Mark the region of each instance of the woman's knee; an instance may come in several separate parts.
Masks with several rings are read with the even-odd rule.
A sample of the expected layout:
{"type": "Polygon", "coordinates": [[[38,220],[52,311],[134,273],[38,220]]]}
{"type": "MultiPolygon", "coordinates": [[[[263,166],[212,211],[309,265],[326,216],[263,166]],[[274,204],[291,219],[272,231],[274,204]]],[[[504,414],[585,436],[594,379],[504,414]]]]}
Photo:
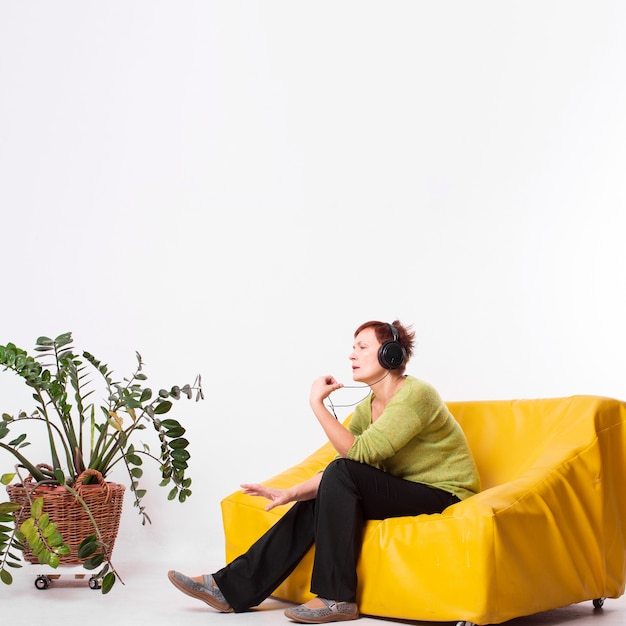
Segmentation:
{"type": "Polygon", "coordinates": [[[354,481],[351,469],[356,462],[345,458],[336,458],[325,469],[320,485],[320,489],[327,489],[332,485],[354,485],[354,481]]]}
{"type": "Polygon", "coordinates": [[[342,458],[337,458],[330,462],[325,469],[324,472],[323,478],[338,474],[345,474],[348,470],[349,464],[354,462],[348,459],[340,457],[342,458]]]}

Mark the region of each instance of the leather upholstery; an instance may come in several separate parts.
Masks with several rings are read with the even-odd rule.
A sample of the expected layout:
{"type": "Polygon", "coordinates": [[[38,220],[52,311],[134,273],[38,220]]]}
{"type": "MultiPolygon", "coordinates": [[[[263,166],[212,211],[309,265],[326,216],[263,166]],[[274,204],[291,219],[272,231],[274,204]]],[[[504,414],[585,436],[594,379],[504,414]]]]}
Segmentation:
{"type": "MultiPolygon", "coordinates": [[[[359,607],[362,614],[401,619],[433,621],[467,620],[479,624],[497,624],[509,619],[596,598],[615,598],[623,595],[626,576],[626,403],[597,396],[575,396],[566,398],[500,401],[449,402],[448,406],[465,431],[481,475],[483,491],[437,514],[369,521],[366,526],[359,566],[359,607]]],[[[228,562],[242,553],[286,511],[284,506],[265,513],[265,500],[235,492],[221,502],[228,562]]],[[[328,443],[301,462],[265,482],[281,489],[311,477],[336,456],[328,443]]],[[[301,603],[310,599],[309,586],[313,549],[273,595],[281,599],[301,603]]]]}

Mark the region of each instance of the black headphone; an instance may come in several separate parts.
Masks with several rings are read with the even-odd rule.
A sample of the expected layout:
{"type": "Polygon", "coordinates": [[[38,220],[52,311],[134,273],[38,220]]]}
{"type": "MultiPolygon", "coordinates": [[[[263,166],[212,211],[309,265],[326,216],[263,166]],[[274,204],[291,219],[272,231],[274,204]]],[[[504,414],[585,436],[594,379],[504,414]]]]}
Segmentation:
{"type": "Polygon", "coordinates": [[[388,325],[392,335],[392,339],[381,345],[378,352],[378,359],[381,366],[386,369],[391,370],[401,367],[406,358],[406,350],[399,341],[398,332],[396,327],[388,323],[388,325]]]}

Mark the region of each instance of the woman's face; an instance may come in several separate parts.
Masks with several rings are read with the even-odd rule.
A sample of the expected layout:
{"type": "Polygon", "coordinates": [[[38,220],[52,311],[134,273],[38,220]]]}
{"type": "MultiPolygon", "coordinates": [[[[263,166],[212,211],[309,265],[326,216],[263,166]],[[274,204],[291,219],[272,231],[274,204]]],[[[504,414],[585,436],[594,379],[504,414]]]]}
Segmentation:
{"type": "Polygon", "coordinates": [[[374,330],[371,326],[363,330],[356,336],[352,352],[349,357],[352,364],[353,376],[353,380],[368,384],[379,379],[381,374],[385,372],[378,360],[378,352],[381,345],[377,338],[374,330]]]}

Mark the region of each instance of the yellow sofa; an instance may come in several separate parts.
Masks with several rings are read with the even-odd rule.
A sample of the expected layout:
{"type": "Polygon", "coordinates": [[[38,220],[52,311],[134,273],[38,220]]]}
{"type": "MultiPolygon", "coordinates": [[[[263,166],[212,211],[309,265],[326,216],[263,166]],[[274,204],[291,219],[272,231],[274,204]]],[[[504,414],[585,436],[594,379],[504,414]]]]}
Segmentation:
{"type": "MultiPolygon", "coordinates": [[[[509,619],[588,600],[599,606],[604,599],[623,595],[626,576],[626,402],[595,396],[575,396],[564,398],[528,400],[452,402],[447,404],[465,431],[481,475],[484,491],[437,514],[369,521],[366,526],[358,568],[360,608],[363,614],[407,620],[446,621],[462,620],[476,624],[497,624],[509,619]]],[[[287,510],[284,506],[265,513],[265,500],[235,492],[221,501],[227,562],[242,553],[287,510]]],[[[306,479],[326,466],[336,456],[330,445],[325,445],[300,463],[265,482],[279,489],[306,479]]],[[[300,604],[310,599],[309,584],[314,547],[273,596],[300,604]]]]}

